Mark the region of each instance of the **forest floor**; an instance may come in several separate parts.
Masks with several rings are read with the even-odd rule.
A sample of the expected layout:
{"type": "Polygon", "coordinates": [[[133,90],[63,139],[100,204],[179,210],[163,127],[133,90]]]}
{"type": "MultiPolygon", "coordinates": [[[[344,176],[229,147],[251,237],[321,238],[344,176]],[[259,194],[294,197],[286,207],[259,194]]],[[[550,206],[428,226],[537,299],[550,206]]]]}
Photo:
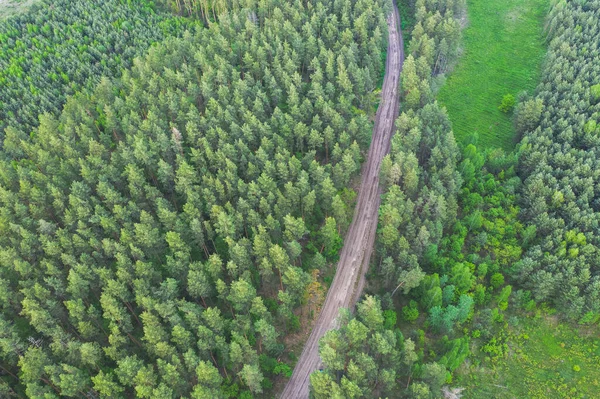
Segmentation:
{"type": "Polygon", "coordinates": [[[39,0],[0,0],[0,19],[13,15],[17,13],[22,12],[28,8],[34,3],[39,0]]]}
{"type": "Polygon", "coordinates": [[[316,323],[295,366],[294,371],[281,396],[286,399],[309,398],[309,378],[311,373],[320,367],[320,357],[318,351],[320,338],[329,330],[336,327],[336,321],[340,308],[352,308],[362,292],[374,242],[377,224],[381,190],[379,186],[379,172],[382,159],[389,151],[394,128],[394,124],[399,112],[399,96],[398,89],[404,54],[402,34],[399,29],[400,21],[398,9],[394,6],[393,13],[388,19],[388,31],[389,35],[385,76],[381,93],[381,100],[376,116],[372,140],[367,157],[362,169],[362,176],[354,216],[344,241],[335,275],[316,323]]]}
{"type": "Polygon", "coordinates": [[[481,362],[477,365],[468,361],[457,370],[453,385],[464,387],[463,399],[477,399],[481,398],[498,399],[528,398],[533,399],[558,398],[598,398],[600,393],[600,339],[597,332],[559,322],[557,318],[538,311],[535,316],[510,317],[506,336],[500,341],[505,341],[509,348],[505,356],[494,358],[485,357],[483,353],[474,356],[481,362]]]}
{"type": "Polygon", "coordinates": [[[479,146],[483,148],[496,147],[510,151],[515,145],[515,133],[510,114],[501,112],[498,108],[505,94],[511,94],[516,97],[522,91],[533,92],[538,82],[545,50],[543,27],[550,0],[467,0],[468,10],[468,25],[464,32],[462,55],[457,64],[438,94],[438,101],[447,108],[457,141],[462,144],[476,132],[479,146]]]}

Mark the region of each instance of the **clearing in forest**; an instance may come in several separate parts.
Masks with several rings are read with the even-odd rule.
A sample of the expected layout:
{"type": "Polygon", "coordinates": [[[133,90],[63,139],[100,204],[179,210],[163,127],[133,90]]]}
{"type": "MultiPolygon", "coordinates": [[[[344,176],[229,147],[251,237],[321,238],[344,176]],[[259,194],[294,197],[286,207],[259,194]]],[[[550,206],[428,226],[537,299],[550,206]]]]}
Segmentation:
{"type": "Polygon", "coordinates": [[[2,19],[9,16],[23,11],[30,7],[33,4],[39,0],[0,0],[0,19],[2,19]]]}
{"type": "Polygon", "coordinates": [[[498,399],[529,398],[533,399],[560,398],[597,398],[600,391],[600,370],[598,366],[600,359],[600,342],[592,327],[579,329],[567,324],[558,322],[555,317],[546,315],[539,311],[535,317],[526,317],[512,318],[512,325],[487,343],[488,354],[480,350],[479,356],[463,365],[458,371],[453,385],[464,387],[463,399],[493,398],[498,399]]]}
{"type": "Polygon", "coordinates": [[[479,145],[483,148],[494,147],[511,150],[515,143],[515,133],[511,118],[511,112],[504,113],[498,109],[505,94],[511,94],[516,98],[518,93],[525,90],[532,94],[537,84],[545,51],[543,26],[549,5],[549,0],[467,0],[468,10],[468,25],[464,31],[463,53],[454,70],[449,75],[447,81],[440,91],[438,97],[439,102],[447,108],[457,140],[461,144],[473,134],[477,132],[479,145]]]}

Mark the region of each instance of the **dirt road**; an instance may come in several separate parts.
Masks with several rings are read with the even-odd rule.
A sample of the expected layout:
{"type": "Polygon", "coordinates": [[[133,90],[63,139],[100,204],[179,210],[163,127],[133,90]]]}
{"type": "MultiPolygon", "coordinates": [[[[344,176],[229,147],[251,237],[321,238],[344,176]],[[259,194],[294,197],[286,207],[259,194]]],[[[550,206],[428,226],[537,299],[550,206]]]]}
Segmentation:
{"type": "Polygon", "coordinates": [[[380,201],[379,172],[382,159],[389,151],[394,124],[399,112],[398,84],[404,59],[402,35],[400,29],[400,19],[398,11],[394,3],[394,9],[388,20],[389,39],[385,74],[381,96],[381,100],[376,116],[373,135],[367,158],[362,170],[362,178],[353,220],[346,236],[333,282],[330,287],[319,317],[296,365],[292,376],[281,395],[281,399],[306,399],[309,395],[309,375],[320,367],[320,358],[318,352],[319,339],[329,330],[337,327],[336,321],[340,308],[353,308],[363,289],[375,238],[380,201]]]}

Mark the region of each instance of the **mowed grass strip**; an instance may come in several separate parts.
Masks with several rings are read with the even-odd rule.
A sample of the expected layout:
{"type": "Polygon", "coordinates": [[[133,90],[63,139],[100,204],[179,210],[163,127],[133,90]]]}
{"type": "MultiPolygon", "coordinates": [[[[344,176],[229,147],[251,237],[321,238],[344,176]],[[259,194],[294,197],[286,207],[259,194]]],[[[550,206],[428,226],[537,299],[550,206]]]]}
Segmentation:
{"type": "Polygon", "coordinates": [[[438,95],[439,102],[447,108],[458,141],[463,142],[474,133],[478,133],[478,144],[484,148],[493,147],[511,150],[515,144],[515,134],[511,119],[511,114],[505,114],[498,109],[504,95],[511,94],[515,96],[524,89],[532,94],[538,82],[545,50],[545,38],[543,32],[543,25],[551,0],[467,0],[469,22],[464,32],[463,53],[438,95]]]}

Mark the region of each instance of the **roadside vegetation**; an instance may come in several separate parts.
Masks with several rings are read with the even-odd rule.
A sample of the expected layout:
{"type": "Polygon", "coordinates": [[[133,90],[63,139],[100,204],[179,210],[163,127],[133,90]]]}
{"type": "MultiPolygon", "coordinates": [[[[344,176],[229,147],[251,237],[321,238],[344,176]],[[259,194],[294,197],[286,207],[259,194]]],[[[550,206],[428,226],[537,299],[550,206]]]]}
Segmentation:
{"type": "Polygon", "coordinates": [[[408,53],[408,45],[409,45],[413,27],[414,27],[416,19],[414,9],[415,4],[415,0],[407,0],[403,1],[396,1],[401,21],[401,28],[404,45],[405,53],[408,53]]]}
{"type": "MultiPolygon", "coordinates": [[[[369,295],[357,308],[357,317],[346,317],[338,333],[332,332],[323,340],[321,349],[329,380],[320,373],[313,375],[314,393],[358,390],[365,398],[371,391],[396,389],[402,398],[437,398],[441,390],[471,398],[491,397],[498,398],[596,398],[600,384],[597,366],[600,354],[596,330],[600,316],[598,253],[598,159],[600,88],[597,70],[600,63],[598,44],[600,0],[584,3],[556,2],[547,20],[548,50],[542,74],[535,72],[541,61],[534,53],[535,64],[515,66],[516,81],[526,82],[519,89],[537,87],[530,95],[499,91],[492,107],[504,119],[511,135],[501,138],[480,134],[478,145],[463,143],[456,163],[434,164],[451,158],[452,145],[446,142],[443,149],[435,148],[448,135],[450,125],[444,114],[423,103],[423,89],[408,57],[402,74],[403,102],[390,157],[384,161],[382,179],[387,189],[382,201],[377,241],[378,254],[372,265],[368,293],[381,299],[378,303],[369,295]],[[382,339],[392,355],[398,359],[394,385],[387,382],[390,361],[380,352],[382,339]],[[374,359],[377,378],[352,371],[363,358],[374,359]],[[364,305],[373,308],[373,303],[381,304],[374,316],[364,316],[364,305]],[[524,138],[516,151],[510,151],[512,140],[524,138]],[[363,347],[351,344],[362,333],[363,347]]],[[[534,18],[521,8],[514,20],[542,26],[536,13],[545,10],[543,3],[528,2],[534,18]]],[[[410,46],[414,54],[424,54],[421,28],[417,19],[410,46]]],[[[513,69],[497,72],[502,63],[489,59],[495,78],[512,75],[513,69]]],[[[505,28],[494,29],[494,20],[500,15],[492,13],[487,28],[495,36],[505,28]]],[[[486,120],[480,114],[485,107],[472,106],[475,121],[486,120]]],[[[452,97],[468,99],[476,94],[455,91],[452,97]]],[[[494,48],[494,37],[481,38],[482,44],[494,48]]],[[[472,76],[469,91],[478,83],[481,91],[485,84],[472,76]]],[[[495,55],[508,65],[512,60],[507,53],[495,55]]],[[[416,15],[427,15],[419,6],[426,2],[417,2],[416,15]]],[[[450,119],[461,117],[449,107],[450,119]]],[[[441,91],[451,92],[452,79],[441,91]]],[[[472,62],[467,53],[460,62],[472,62]]],[[[494,2],[495,7],[505,7],[506,3],[494,2]]],[[[514,31],[524,35],[521,26],[514,31]]]]}
{"type": "Polygon", "coordinates": [[[446,107],[458,142],[465,145],[476,134],[476,143],[482,148],[501,148],[508,151],[513,149],[518,139],[512,123],[512,107],[508,107],[503,110],[499,109],[505,96],[509,95],[516,99],[522,91],[533,93],[538,82],[545,50],[543,26],[549,7],[549,0],[467,0],[468,10],[461,57],[438,94],[439,103],[446,107]]]}
{"type": "MultiPolygon", "coordinates": [[[[371,268],[371,273],[388,292],[382,300],[369,296],[357,306],[356,318],[345,315],[338,330],[329,331],[321,340],[320,353],[325,369],[311,374],[311,391],[315,398],[348,397],[428,397],[438,393],[450,372],[461,363],[466,341],[451,339],[440,340],[440,353],[457,351],[456,357],[443,359],[436,355],[428,356],[423,353],[425,336],[423,331],[404,334],[397,326],[399,317],[389,293],[401,284],[404,294],[421,285],[426,273],[419,265],[426,251],[438,244],[445,228],[449,228],[455,223],[457,210],[457,197],[461,179],[457,166],[459,154],[447,116],[434,100],[431,81],[444,70],[442,66],[453,60],[460,37],[460,27],[455,15],[459,15],[464,7],[464,2],[449,0],[435,2],[419,0],[413,5],[417,16],[410,45],[411,52],[405,59],[401,76],[401,113],[396,122],[397,131],[392,140],[390,154],[382,160],[381,179],[385,192],[380,206],[375,261],[379,266],[371,268]]],[[[446,304],[454,309],[453,323],[464,323],[472,311],[473,302],[469,297],[458,292],[447,298],[446,304]]]]}

